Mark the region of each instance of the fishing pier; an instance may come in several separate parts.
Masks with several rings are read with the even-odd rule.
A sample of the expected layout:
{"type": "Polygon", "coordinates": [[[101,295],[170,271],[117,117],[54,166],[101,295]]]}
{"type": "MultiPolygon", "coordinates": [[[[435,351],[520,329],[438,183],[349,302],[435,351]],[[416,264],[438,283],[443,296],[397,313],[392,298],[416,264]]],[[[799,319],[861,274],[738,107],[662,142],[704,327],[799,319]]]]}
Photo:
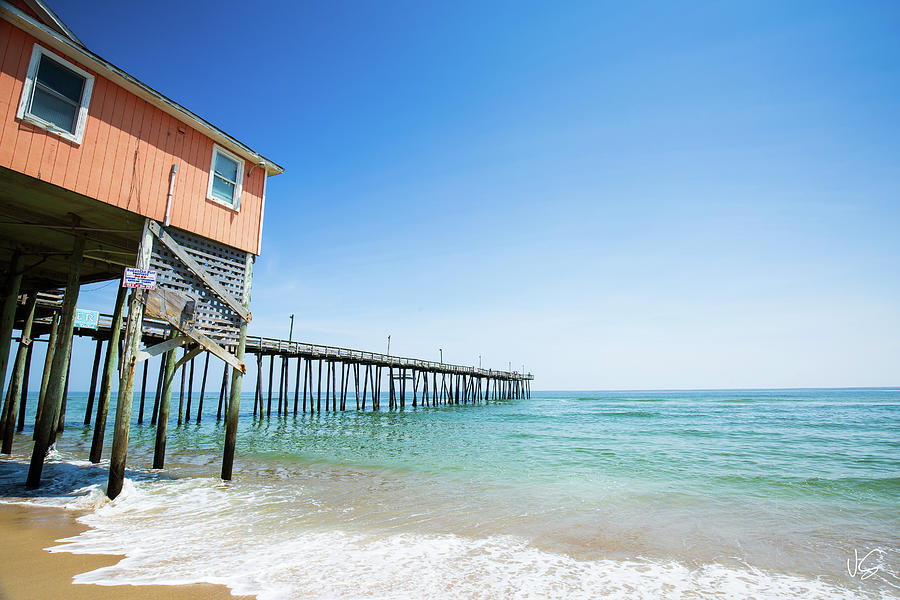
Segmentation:
{"type": "MultiPolygon", "coordinates": [[[[409,403],[413,408],[472,404],[485,401],[530,398],[533,375],[445,363],[332,346],[247,335],[245,353],[256,376],[252,413],[253,420],[309,413],[378,410],[403,410],[409,403]]],[[[180,425],[214,416],[218,424],[227,413],[230,396],[229,362],[210,360],[211,352],[199,357],[195,346],[174,347],[160,354],[158,366],[151,371],[149,359],[143,361],[139,390],[135,388],[136,424],[157,427],[157,444],[153,468],[164,468],[166,433],[170,420],[180,425]],[[221,383],[215,389],[207,385],[214,370],[222,368],[221,383]],[[177,398],[177,415],[170,415],[170,403],[177,398]],[[180,368],[180,385],[176,388],[176,373],[180,368]]],[[[28,335],[19,335],[17,356],[21,355],[22,373],[9,385],[1,429],[3,453],[11,453],[14,433],[25,430],[32,351],[36,343],[47,343],[52,347],[57,336],[64,295],[60,292],[40,293],[19,308],[15,325],[28,335]],[[12,402],[15,393],[19,401],[12,402]]],[[[94,464],[101,461],[111,397],[111,385],[123,348],[121,316],[101,313],[91,326],[75,325],[72,336],[95,342],[90,383],[83,425],[95,428],[89,458],[94,464]],[[113,323],[119,322],[119,332],[114,332],[113,323]]],[[[164,322],[149,319],[144,321],[142,340],[151,347],[171,339],[170,328],[164,322]]],[[[63,433],[66,426],[68,389],[66,385],[54,436],[63,433]]],[[[37,428],[46,395],[46,376],[41,387],[35,419],[37,428]]],[[[43,373],[50,373],[52,353],[47,353],[43,373]]],[[[71,370],[71,354],[66,372],[71,370]]]]}

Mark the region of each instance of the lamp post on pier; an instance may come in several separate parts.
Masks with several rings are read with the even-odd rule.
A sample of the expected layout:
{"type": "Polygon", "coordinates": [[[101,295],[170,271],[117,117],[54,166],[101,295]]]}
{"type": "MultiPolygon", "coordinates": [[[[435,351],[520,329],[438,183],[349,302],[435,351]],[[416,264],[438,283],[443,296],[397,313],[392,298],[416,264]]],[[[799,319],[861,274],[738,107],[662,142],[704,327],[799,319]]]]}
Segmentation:
{"type": "Polygon", "coordinates": [[[390,347],[391,335],[388,335],[387,338],[387,355],[390,356],[390,347]]]}
{"type": "Polygon", "coordinates": [[[289,341],[289,342],[292,341],[292,335],[294,320],[294,314],[291,314],[290,317],[289,341]]]}
{"type": "Polygon", "coordinates": [[[443,361],[442,354],[442,349],[439,349],[440,355],[440,362],[442,365],[443,361]]]}

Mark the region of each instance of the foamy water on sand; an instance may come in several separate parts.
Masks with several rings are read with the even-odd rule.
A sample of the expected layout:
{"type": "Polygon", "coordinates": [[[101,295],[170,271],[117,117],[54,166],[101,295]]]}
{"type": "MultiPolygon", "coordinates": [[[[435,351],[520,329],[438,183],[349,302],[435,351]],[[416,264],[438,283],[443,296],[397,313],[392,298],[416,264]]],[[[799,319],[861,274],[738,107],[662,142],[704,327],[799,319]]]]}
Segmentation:
{"type": "MultiPolygon", "coordinates": [[[[58,552],[125,554],[118,564],[77,576],[76,582],[105,584],[220,583],[239,593],[275,598],[897,598],[900,590],[897,572],[900,482],[900,390],[814,391],[797,392],[548,393],[532,400],[395,412],[310,416],[256,423],[243,416],[235,481],[226,484],[217,479],[221,430],[210,423],[175,430],[167,472],[132,470],[123,495],[109,503],[102,492],[107,472],[82,461],[90,436],[68,430],[47,467],[41,495],[28,496],[21,488],[28,453],[0,463],[0,495],[15,501],[28,501],[86,511],[80,519],[91,529],[52,548],[58,552]]],[[[153,427],[136,428],[128,464],[149,465],[153,427]]]]}

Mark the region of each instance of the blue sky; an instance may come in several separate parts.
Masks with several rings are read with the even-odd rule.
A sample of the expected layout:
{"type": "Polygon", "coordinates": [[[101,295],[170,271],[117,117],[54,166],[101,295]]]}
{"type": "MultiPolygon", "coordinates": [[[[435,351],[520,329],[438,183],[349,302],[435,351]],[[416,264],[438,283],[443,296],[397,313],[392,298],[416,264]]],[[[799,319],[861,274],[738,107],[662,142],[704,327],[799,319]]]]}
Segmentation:
{"type": "MultiPolygon", "coordinates": [[[[518,2],[304,2],[155,4],[58,0],[50,4],[91,49],[284,166],[286,174],[270,179],[262,255],[255,266],[252,334],[286,336],[290,312],[296,315],[294,339],[382,351],[390,333],[392,353],[446,361],[533,370],[538,389],[767,387],[896,385],[900,352],[900,6],[895,2],[684,3],[518,2]]],[[[80,306],[111,311],[110,286],[86,286],[80,306]]],[[[87,368],[73,369],[73,389],[87,388],[87,368]]],[[[83,344],[78,351],[86,368],[92,352],[83,344]]]]}

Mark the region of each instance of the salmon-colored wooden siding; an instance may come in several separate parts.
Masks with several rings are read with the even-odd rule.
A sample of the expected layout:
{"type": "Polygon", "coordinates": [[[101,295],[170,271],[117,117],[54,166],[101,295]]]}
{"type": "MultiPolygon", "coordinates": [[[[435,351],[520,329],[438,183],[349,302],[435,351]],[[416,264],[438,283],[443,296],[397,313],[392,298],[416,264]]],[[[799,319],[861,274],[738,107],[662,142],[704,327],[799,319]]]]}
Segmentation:
{"type": "Polygon", "coordinates": [[[0,165],[95,199],[160,221],[164,219],[170,170],[173,164],[178,164],[174,199],[170,213],[172,225],[246,251],[257,253],[260,231],[265,170],[245,161],[243,187],[239,211],[233,210],[206,198],[214,142],[210,138],[68,57],[62,56],[95,76],[82,143],[77,145],[39,127],[15,119],[33,48],[37,40],[5,20],[0,23],[0,165]]]}

